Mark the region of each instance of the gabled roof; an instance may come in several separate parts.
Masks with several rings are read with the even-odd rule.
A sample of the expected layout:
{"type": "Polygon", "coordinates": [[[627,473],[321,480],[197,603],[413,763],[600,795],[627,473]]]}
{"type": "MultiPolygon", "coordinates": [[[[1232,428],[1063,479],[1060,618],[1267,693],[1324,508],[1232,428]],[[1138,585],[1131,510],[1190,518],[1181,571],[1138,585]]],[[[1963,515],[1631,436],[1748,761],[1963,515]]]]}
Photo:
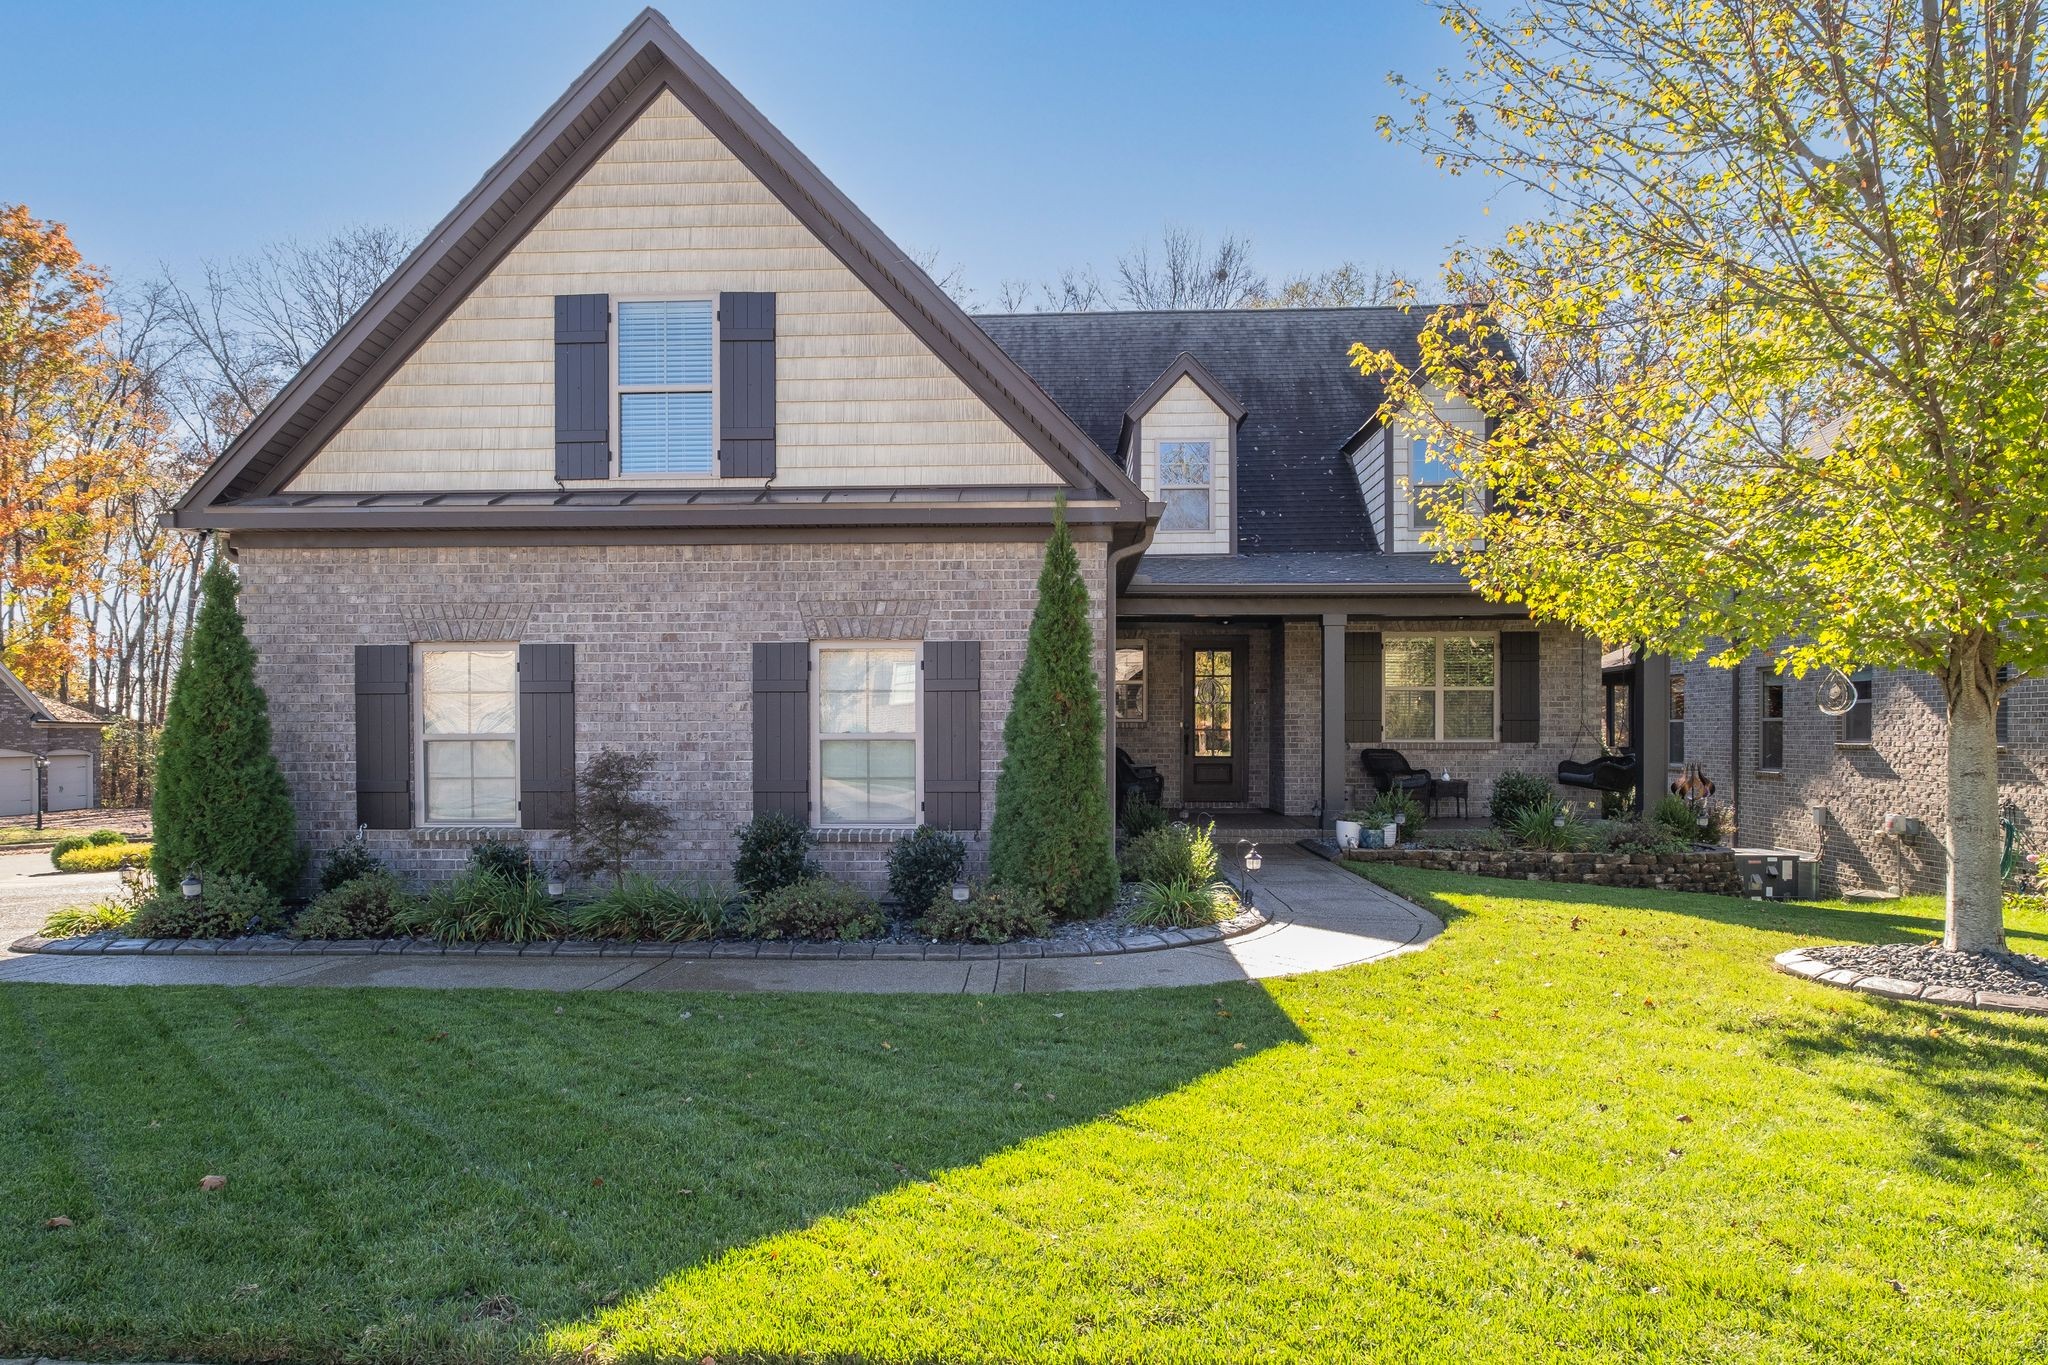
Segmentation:
{"type": "Polygon", "coordinates": [[[671,91],[913,332],[1059,474],[1078,490],[1103,490],[1136,520],[1144,520],[1144,495],[1113,460],[905,254],[656,12],[647,8],[637,18],[432,232],[185,494],[172,515],[178,526],[210,526],[209,508],[271,495],[374,391],[664,87],[671,91]]]}
{"type": "Polygon", "coordinates": [[[1420,362],[1416,340],[1434,309],[1402,307],[994,315],[975,319],[1103,449],[1117,449],[1134,406],[1169,374],[1177,381],[1182,357],[1191,358],[1208,382],[1241,408],[1237,450],[1238,551],[1250,555],[1377,551],[1379,547],[1345,450],[1383,400],[1383,385],[1350,366],[1347,354],[1354,342],[1390,350],[1408,365],[1420,362]]]}
{"type": "Polygon", "coordinates": [[[106,723],[103,719],[82,708],[54,698],[45,697],[30,690],[11,670],[0,665],[0,692],[12,696],[27,713],[32,725],[87,726],[97,727],[106,723]]]}

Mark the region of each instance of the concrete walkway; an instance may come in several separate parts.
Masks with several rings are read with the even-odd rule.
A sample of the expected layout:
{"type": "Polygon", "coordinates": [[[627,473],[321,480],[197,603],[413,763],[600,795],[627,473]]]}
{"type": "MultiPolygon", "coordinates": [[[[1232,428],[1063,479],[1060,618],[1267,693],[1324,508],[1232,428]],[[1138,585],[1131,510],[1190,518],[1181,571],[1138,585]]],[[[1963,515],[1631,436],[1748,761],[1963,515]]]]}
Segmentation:
{"type": "Polygon", "coordinates": [[[1443,929],[1440,921],[1411,903],[1295,847],[1267,852],[1263,870],[1253,881],[1256,902],[1271,918],[1261,929],[1223,942],[1091,958],[913,961],[727,957],[652,959],[606,956],[497,957],[470,955],[281,956],[155,955],[70,956],[39,954],[0,959],[0,982],[135,985],[490,987],[552,990],[811,991],[862,993],[948,993],[1045,992],[1207,984],[1333,970],[1425,946],[1443,929]]]}

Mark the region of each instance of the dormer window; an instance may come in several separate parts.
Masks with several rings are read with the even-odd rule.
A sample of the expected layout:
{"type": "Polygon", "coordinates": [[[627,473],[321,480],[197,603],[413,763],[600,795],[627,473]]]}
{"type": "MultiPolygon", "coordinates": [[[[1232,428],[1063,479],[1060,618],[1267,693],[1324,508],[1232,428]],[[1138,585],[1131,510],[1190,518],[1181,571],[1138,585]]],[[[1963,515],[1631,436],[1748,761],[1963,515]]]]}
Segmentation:
{"type": "Polygon", "coordinates": [[[1427,436],[1418,434],[1412,439],[1410,480],[1416,527],[1435,526],[1436,519],[1431,513],[1432,501],[1458,476],[1455,467],[1440,453],[1427,436]]]}
{"type": "Polygon", "coordinates": [[[1207,441],[1170,441],[1159,444],[1159,459],[1161,499],[1166,506],[1158,528],[1162,531],[1205,531],[1211,528],[1211,488],[1213,477],[1212,444],[1207,441]]]}

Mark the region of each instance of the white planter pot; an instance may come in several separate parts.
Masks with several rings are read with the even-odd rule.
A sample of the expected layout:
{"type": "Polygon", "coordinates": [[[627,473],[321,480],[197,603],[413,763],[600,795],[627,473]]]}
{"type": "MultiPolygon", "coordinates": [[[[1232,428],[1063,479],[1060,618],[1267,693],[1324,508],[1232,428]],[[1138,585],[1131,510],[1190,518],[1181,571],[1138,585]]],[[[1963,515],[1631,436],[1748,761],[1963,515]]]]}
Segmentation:
{"type": "Polygon", "coordinates": [[[1391,849],[1397,846],[1398,826],[1394,823],[1390,822],[1384,825],[1382,833],[1383,839],[1383,846],[1391,849]]]}
{"type": "Polygon", "coordinates": [[[1339,819],[1335,823],[1336,841],[1340,850],[1356,850],[1359,846],[1362,830],[1360,822],[1339,819]]]}

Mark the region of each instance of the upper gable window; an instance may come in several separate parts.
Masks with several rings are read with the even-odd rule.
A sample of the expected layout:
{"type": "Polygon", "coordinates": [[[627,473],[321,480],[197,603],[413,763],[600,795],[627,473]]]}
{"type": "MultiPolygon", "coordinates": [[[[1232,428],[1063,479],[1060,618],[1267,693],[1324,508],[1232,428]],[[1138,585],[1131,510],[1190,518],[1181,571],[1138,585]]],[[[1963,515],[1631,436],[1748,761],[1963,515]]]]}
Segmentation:
{"type": "Polygon", "coordinates": [[[714,317],[711,300],[621,301],[617,307],[617,400],[620,474],[711,476],[715,462],[713,433],[714,317]]]}
{"type": "Polygon", "coordinates": [[[1159,445],[1161,499],[1166,507],[1158,527],[1162,531],[1207,531],[1211,526],[1212,444],[1207,441],[1167,441],[1159,445]]]}

